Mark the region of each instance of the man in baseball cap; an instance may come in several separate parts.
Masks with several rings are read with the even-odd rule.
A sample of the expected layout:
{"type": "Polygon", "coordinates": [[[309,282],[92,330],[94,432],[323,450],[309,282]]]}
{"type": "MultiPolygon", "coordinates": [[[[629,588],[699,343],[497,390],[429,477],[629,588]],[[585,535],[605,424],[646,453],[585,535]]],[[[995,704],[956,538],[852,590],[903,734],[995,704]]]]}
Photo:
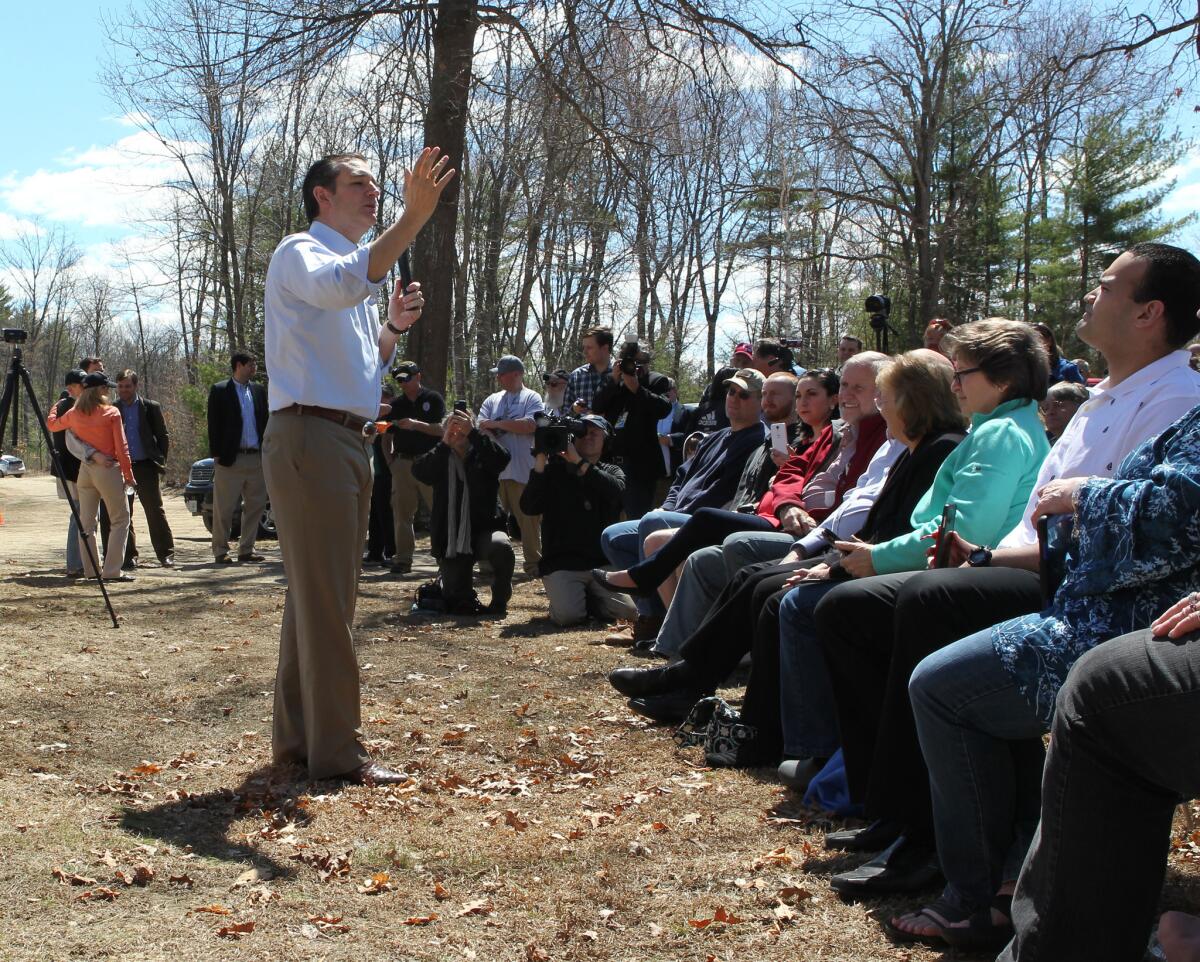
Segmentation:
{"type": "Polygon", "coordinates": [[[410,381],[413,377],[421,374],[421,368],[416,362],[410,361],[404,361],[397,365],[392,372],[393,376],[398,383],[404,384],[410,381]]]}
{"type": "Polygon", "coordinates": [[[544,405],[540,395],[523,385],[524,363],[517,356],[505,355],[492,370],[502,389],[487,397],[480,406],[478,428],[492,437],[510,453],[510,461],[500,475],[499,496],[503,509],[515,518],[520,530],[523,553],[523,569],[528,576],[535,576],[540,558],[540,519],[525,513],[520,506],[520,499],[533,467],[532,436],[536,428],[534,415],[544,412],[544,405]]]}
{"type": "Polygon", "coordinates": [[[724,383],[727,387],[731,385],[735,386],[744,392],[760,396],[766,380],[762,373],[753,368],[746,368],[739,371],[732,377],[726,379],[724,383]]]}
{"type": "Polygon", "coordinates": [[[753,363],[753,349],[750,343],[746,342],[740,342],[735,345],[730,361],[730,365],[738,369],[743,369],[749,366],[753,363]]]}

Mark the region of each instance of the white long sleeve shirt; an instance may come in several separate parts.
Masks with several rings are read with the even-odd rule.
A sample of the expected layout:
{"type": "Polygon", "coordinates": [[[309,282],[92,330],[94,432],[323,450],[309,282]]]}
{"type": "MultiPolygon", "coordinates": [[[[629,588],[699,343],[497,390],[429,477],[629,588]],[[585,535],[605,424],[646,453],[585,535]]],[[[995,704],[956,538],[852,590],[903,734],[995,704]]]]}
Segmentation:
{"type": "Polygon", "coordinates": [[[877,450],[854,486],[843,497],[842,503],[813,531],[798,540],[797,544],[809,558],[815,557],[828,549],[827,541],[818,533],[823,530],[832,532],[841,541],[857,533],[862,527],[871,508],[881,492],[890,469],[905,449],[904,445],[889,437],[877,450]]]}
{"type": "Polygon", "coordinates": [[[358,245],[326,225],[315,221],[308,231],[286,236],[274,251],[267,272],[264,301],[265,358],[269,379],[269,406],[272,412],[298,403],[342,410],[367,418],[378,417],[381,378],[391,363],[379,359],[379,318],[374,296],[383,283],[368,280],[369,247],[358,245]]]}

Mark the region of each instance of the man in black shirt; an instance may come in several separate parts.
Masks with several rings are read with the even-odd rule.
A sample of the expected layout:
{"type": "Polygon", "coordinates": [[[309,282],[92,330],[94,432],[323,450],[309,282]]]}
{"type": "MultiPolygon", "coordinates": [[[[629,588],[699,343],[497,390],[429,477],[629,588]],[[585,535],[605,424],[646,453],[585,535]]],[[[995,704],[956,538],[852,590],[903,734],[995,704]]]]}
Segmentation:
{"type": "Polygon", "coordinates": [[[602,620],[633,619],[637,613],[630,597],[601,589],[591,577],[591,569],[608,565],[599,541],[604,528],[620,519],[624,481],[622,469],[602,460],[603,449],[612,431],[606,420],[596,415],[586,415],[582,420],[588,424],[586,435],[576,439],[560,454],[537,453],[528,483],[521,497],[521,510],[530,515],[542,515],[542,556],[538,566],[548,600],[551,620],[563,627],[584,621],[592,611],[602,620]]]}
{"type": "Polygon", "coordinates": [[[434,448],[443,434],[441,423],[445,415],[445,401],[439,393],[421,387],[421,368],[415,362],[404,361],[393,372],[402,392],[392,401],[390,419],[393,423],[387,434],[384,450],[390,466],[392,485],[391,501],[395,533],[395,554],[390,571],[396,575],[411,572],[414,548],[413,522],[420,497],[431,511],[433,503],[433,490],[413,477],[412,464],[414,460],[434,448]]]}
{"type": "Polygon", "coordinates": [[[673,410],[669,398],[670,382],[666,376],[649,370],[651,356],[630,341],[621,352],[628,355],[628,366],[634,370],[622,369],[622,362],[615,363],[609,376],[597,390],[592,403],[593,412],[603,417],[613,425],[615,434],[613,452],[620,460],[626,483],[623,498],[623,507],[629,520],[639,519],[652,508],[656,483],[666,472],[658,436],[658,421],[673,410]]]}

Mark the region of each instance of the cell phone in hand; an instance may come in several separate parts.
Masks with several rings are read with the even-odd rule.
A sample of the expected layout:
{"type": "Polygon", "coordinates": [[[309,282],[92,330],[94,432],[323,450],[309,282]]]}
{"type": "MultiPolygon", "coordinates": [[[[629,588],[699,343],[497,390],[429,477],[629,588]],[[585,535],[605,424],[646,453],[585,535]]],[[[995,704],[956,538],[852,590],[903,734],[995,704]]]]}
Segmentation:
{"type": "Polygon", "coordinates": [[[938,540],[934,558],[933,568],[946,568],[949,562],[951,542],[949,535],[953,533],[955,529],[957,507],[955,503],[949,502],[944,507],[940,525],[938,531],[938,540]]]}
{"type": "Polygon", "coordinates": [[[769,425],[771,443],[773,450],[782,456],[787,457],[790,453],[788,445],[787,432],[787,427],[785,423],[775,422],[769,425]]]}
{"type": "Polygon", "coordinates": [[[454,404],[454,411],[467,412],[468,408],[466,400],[457,400],[454,404]]]}
{"type": "Polygon", "coordinates": [[[403,292],[407,293],[409,286],[413,280],[411,270],[409,251],[405,250],[400,256],[397,266],[403,292]]]}

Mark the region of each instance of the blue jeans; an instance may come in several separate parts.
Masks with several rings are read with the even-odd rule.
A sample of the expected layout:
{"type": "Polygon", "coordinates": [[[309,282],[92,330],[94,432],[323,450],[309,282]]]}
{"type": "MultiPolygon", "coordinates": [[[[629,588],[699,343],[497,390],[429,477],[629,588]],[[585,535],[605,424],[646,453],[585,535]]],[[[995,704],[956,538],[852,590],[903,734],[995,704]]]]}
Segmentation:
{"type": "MultiPolygon", "coordinates": [[[[655,510],[643,515],[640,519],[620,522],[606,528],[601,535],[601,547],[605,555],[616,569],[627,569],[645,558],[642,549],[646,537],[655,531],[681,527],[691,516],[679,512],[655,510]]],[[[644,616],[660,616],[666,611],[660,599],[656,595],[652,597],[635,597],[634,601],[639,613],[644,616]]]]}
{"type": "Polygon", "coordinates": [[[912,673],[908,687],[920,743],[929,771],[938,854],[947,883],[946,897],[967,911],[978,911],[988,906],[1002,882],[1015,879],[1031,842],[1039,817],[1041,776],[1044,762],[1043,725],[994,652],[989,628],[958,641],[924,658],[912,673]]]}
{"type": "Polygon", "coordinates": [[[837,718],[830,676],[816,632],[813,615],[818,602],[843,582],[824,580],[796,586],[784,597],[779,610],[780,632],[780,702],[785,756],[789,758],[831,757],[840,745],[837,718]]]}
{"type": "Polygon", "coordinates": [[[1019,879],[1013,902],[1014,939],[998,962],[1124,962],[1141,958],[1159,905],[1176,803],[1200,796],[1200,637],[1195,632],[1176,640],[1156,639],[1145,629],[1104,642],[1079,659],[1058,695],[1042,790],[1042,820],[1019,879]]]}

